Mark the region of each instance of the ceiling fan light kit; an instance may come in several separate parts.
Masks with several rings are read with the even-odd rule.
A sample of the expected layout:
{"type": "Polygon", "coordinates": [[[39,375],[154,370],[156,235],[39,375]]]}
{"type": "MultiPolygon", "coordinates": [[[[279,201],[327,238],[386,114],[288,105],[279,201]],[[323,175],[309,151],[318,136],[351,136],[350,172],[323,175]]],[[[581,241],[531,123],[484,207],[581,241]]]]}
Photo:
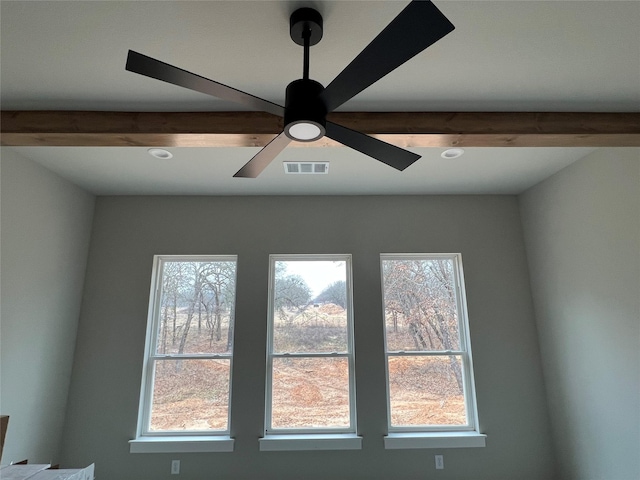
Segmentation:
{"type": "Polygon", "coordinates": [[[413,0],[389,24],[326,88],[318,82],[309,78],[309,67],[310,47],[317,44],[323,37],[323,19],[319,12],[310,8],[302,8],[294,11],[290,17],[290,35],[293,42],[304,47],[303,68],[303,78],[291,82],[286,89],[285,107],[130,50],[127,59],[126,70],[189,89],[212,95],[225,100],[237,102],[249,107],[284,117],[284,130],[269,143],[236,173],[234,177],[256,178],[291,141],[312,142],[325,136],[378,160],[398,170],[402,171],[420,158],[417,154],[326,120],[328,114],[449,33],[455,28],[430,0],[413,0]]]}
{"type": "Polygon", "coordinates": [[[308,120],[299,120],[288,124],[285,128],[285,133],[290,139],[302,142],[310,142],[315,141],[321,138],[325,135],[326,131],[322,124],[308,120]]]}

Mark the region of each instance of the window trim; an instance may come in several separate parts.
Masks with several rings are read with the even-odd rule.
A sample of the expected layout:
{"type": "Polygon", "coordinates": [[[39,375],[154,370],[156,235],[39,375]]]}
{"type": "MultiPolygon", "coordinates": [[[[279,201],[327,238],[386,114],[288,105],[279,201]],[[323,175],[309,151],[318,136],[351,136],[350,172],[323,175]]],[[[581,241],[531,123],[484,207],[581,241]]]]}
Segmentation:
{"type": "Polygon", "coordinates": [[[149,436],[141,437],[129,441],[130,449],[130,453],[188,453],[233,452],[235,440],[227,435],[203,436],[192,436],[175,436],[153,437],[149,436]]]}
{"type": "MultiPolygon", "coordinates": [[[[352,279],[352,254],[269,254],[269,263],[268,305],[267,326],[266,371],[265,398],[264,441],[265,449],[273,450],[280,449],[267,447],[267,441],[271,440],[285,444],[284,439],[295,436],[301,437],[306,436],[313,437],[320,435],[335,436],[335,434],[357,434],[356,411],[355,366],[352,279]],[[275,265],[277,261],[344,261],[346,270],[347,320],[347,352],[330,352],[326,353],[314,352],[302,353],[298,352],[282,353],[273,353],[274,334],[273,329],[274,320],[275,276],[275,265]],[[272,414],[272,398],[273,358],[320,358],[347,358],[349,375],[349,427],[341,428],[271,428],[272,414]]],[[[291,449],[284,446],[283,449],[291,449]]]]}
{"type": "Polygon", "coordinates": [[[387,412],[387,428],[388,434],[385,438],[385,448],[423,448],[437,441],[442,434],[449,438],[460,437],[465,439],[470,436],[482,436],[484,443],[484,437],[479,432],[479,428],[471,346],[462,257],[461,253],[381,253],[380,258],[380,267],[382,298],[382,325],[384,337],[385,372],[387,412]],[[454,285],[456,293],[456,306],[458,313],[458,326],[460,341],[460,350],[418,351],[389,351],[387,343],[386,310],[383,262],[387,260],[431,260],[434,259],[448,259],[453,261],[454,285]],[[391,409],[389,363],[389,356],[447,356],[449,355],[459,355],[461,359],[463,378],[463,391],[467,421],[467,425],[431,425],[393,426],[391,422],[391,409]],[[407,438],[417,438],[412,447],[401,446],[412,442],[407,442],[407,438]]]}
{"type": "Polygon", "coordinates": [[[259,443],[260,451],[307,451],[330,450],[358,450],[362,449],[362,437],[354,433],[342,433],[338,434],[322,433],[317,434],[279,434],[267,435],[259,439],[259,443]]]}
{"type": "MultiPolygon", "coordinates": [[[[201,445],[202,441],[214,439],[219,441],[214,445],[207,447],[215,449],[210,451],[231,451],[227,448],[233,449],[233,440],[230,436],[232,396],[233,358],[233,348],[231,353],[215,354],[178,354],[157,355],[157,348],[160,307],[162,296],[162,281],[164,266],[168,261],[185,262],[235,262],[235,281],[237,285],[237,271],[238,255],[154,255],[150,289],[149,305],[140,395],[136,433],[136,438],[130,441],[130,453],[166,451],[167,447],[170,451],[179,452],[188,445],[201,445]],[[227,428],[223,430],[190,430],[178,431],[174,430],[156,431],[149,430],[152,409],[153,391],[155,372],[154,365],[156,361],[172,359],[229,359],[229,390],[227,416],[227,428]],[[225,440],[232,442],[222,447],[225,440]],[[159,442],[167,443],[164,447],[160,446],[159,442]]],[[[234,303],[236,300],[237,288],[234,294],[234,303]]],[[[235,327],[233,333],[235,345],[235,327]]]]}
{"type": "Polygon", "coordinates": [[[384,443],[385,449],[407,449],[430,448],[459,448],[482,447],[486,447],[486,435],[473,431],[456,431],[446,432],[394,432],[390,433],[384,437],[384,443]]]}

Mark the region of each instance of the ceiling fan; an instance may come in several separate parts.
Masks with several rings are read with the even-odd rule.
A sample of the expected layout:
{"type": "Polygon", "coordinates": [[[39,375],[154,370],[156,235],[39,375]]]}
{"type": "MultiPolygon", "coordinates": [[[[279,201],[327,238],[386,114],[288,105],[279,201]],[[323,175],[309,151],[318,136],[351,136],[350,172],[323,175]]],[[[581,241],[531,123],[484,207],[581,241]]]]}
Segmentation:
{"type": "Polygon", "coordinates": [[[323,33],[323,19],[319,12],[310,8],[302,8],[294,11],[290,18],[290,36],[294,42],[304,47],[303,78],[292,82],[286,88],[285,107],[130,50],[128,54],[126,70],[223,99],[239,103],[251,108],[284,117],[284,131],[277,136],[236,173],[234,177],[256,178],[291,141],[312,142],[325,136],[374,158],[390,166],[402,171],[420,158],[417,154],[326,120],[326,115],[452,31],[456,28],[431,1],[414,0],[325,88],[320,83],[309,78],[309,49],[321,40],[323,33]]]}

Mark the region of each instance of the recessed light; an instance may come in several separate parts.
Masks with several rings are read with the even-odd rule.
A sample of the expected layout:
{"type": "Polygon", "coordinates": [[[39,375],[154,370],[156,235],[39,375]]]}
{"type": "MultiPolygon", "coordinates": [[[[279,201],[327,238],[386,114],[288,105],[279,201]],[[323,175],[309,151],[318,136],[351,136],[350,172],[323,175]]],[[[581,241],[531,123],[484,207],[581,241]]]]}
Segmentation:
{"type": "Polygon", "coordinates": [[[147,150],[149,154],[159,159],[170,159],[174,156],[168,151],[163,149],[157,148],[151,148],[147,150]]]}
{"type": "Polygon", "coordinates": [[[441,157],[447,159],[454,159],[459,157],[463,155],[465,151],[461,148],[451,148],[453,149],[448,149],[446,150],[441,153],[441,157]]]}

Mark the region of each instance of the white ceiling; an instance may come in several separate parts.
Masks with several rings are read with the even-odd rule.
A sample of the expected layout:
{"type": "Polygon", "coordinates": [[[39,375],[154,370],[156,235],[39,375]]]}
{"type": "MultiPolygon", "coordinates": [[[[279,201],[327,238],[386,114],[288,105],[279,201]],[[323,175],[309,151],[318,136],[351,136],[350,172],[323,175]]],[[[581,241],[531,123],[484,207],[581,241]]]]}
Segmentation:
{"type": "Polygon", "coordinates": [[[420,160],[402,173],[350,149],[334,147],[320,148],[288,148],[256,179],[232,178],[233,174],[257,152],[259,148],[183,148],[169,149],[175,154],[171,160],[159,160],[148,155],[146,148],[120,147],[86,148],[82,147],[19,147],[17,151],[44,164],[64,177],[96,194],[178,194],[205,195],[262,194],[432,194],[511,194],[521,192],[593,150],[584,148],[469,148],[461,158],[446,161],[438,154],[444,149],[411,149],[424,155],[420,160]],[[285,175],[282,163],[284,161],[330,161],[328,175],[285,175]]]}
{"type": "MultiPolygon", "coordinates": [[[[287,83],[301,76],[303,50],[289,39],[288,15],[299,6],[315,6],[324,16],[324,39],[311,50],[311,77],[327,85],[405,5],[406,1],[124,1],[1,1],[0,5],[1,65],[0,101],[3,110],[48,110],[194,111],[243,110],[240,106],[127,72],[123,69],[129,48],[267,99],[282,104],[287,83]]],[[[455,31],[344,105],[343,111],[640,111],[640,1],[467,1],[435,0],[437,5],[456,27],[455,31]]],[[[235,179],[230,176],[258,150],[253,148],[223,149],[172,148],[174,159],[163,162],[148,156],[144,148],[19,147],[15,149],[96,194],[203,194],[518,193],[592,151],[588,149],[550,148],[469,148],[461,159],[445,161],[438,156],[442,149],[412,149],[424,156],[402,174],[346,147],[289,148],[257,179],[235,179]],[[329,176],[284,176],[282,160],[328,159],[331,163],[329,176]]]]}

